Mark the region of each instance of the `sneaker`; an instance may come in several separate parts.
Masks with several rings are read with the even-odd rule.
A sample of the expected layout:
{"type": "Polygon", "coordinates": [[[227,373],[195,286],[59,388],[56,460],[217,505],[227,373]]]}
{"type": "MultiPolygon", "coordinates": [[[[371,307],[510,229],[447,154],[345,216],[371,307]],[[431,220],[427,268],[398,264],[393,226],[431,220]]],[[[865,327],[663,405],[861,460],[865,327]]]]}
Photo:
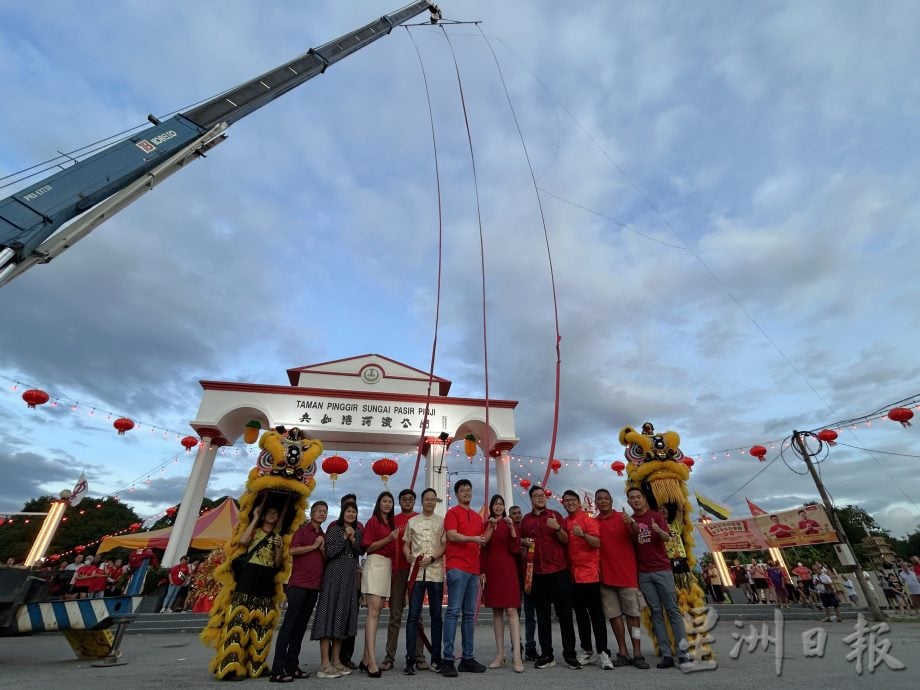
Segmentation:
{"type": "Polygon", "coordinates": [[[479,663],[473,658],[463,658],[457,666],[457,670],[461,672],[476,673],[482,673],[486,671],[486,666],[479,663]]]}
{"type": "Polygon", "coordinates": [[[458,677],[458,672],[455,666],[454,661],[450,660],[451,661],[443,661],[440,668],[440,674],[444,677],[458,677]]]}
{"type": "Polygon", "coordinates": [[[582,666],[594,663],[597,659],[592,651],[580,650],[577,655],[577,660],[582,666]]]}
{"type": "Polygon", "coordinates": [[[578,660],[577,658],[564,658],[564,667],[574,670],[579,670],[583,668],[582,664],[578,660]]]}
{"type": "Polygon", "coordinates": [[[617,653],[612,662],[612,666],[616,668],[632,665],[634,661],[630,657],[617,653]]]}
{"type": "Polygon", "coordinates": [[[609,654],[606,652],[600,652],[599,657],[599,664],[603,670],[614,670],[614,665],[609,654]]]}
{"type": "Polygon", "coordinates": [[[536,661],[539,659],[539,655],[537,653],[536,648],[527,648],[524,652],[523,658],[527,661],[536,661]]]}
{"type": "Polygon", "coordinates": [[[327,667],[325,668],[321,668],[316,674],[318,678],[325,678],[330,679],[342,677],[342,674],[332,667],[327,667]]]}
{"type": "Polygon", "coordinates": [[[650,666],[643,656],[636,656],[631,659],[631,665],[639,669],[649,669],[650,666]]]}
{"type": "Polygon", "coordinates": [[[556,665],[553,656],[540,656],[535,662],[535,669],[543,669],[553,667],[556,665]]]}
{"type": "Polygon", "coordinates": [[[664,656],[661,660],[656,666],[659,669],[665,669],[672,668],[675,666],[673,658],[669,656],[664,656]]]}
{"type": "Polygon", "coordinates": [[[402,673],[407,676],[416,675],[416,666],[414,662],[408,662],[405,666],[402,673]]]}
{"type": "Polygon", "coordinates": [[[432,659],[428,669],[429,670],[435,673],[440,673],[442,666],[442,662],[436,659],[432,659]]]}

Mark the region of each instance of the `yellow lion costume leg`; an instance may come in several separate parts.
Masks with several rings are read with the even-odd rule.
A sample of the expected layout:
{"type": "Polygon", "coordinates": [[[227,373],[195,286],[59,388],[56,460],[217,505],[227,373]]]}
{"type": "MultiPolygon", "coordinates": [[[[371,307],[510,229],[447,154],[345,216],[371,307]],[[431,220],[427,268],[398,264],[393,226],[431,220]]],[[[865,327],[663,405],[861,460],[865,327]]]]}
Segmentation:
{"type": "Polygon", "coordinates": [[[249,472],[245,490],[240,499],[239,521],[225,550],[228,556],[213,573],[221,588],[213,603],[208,622],[200,636],[203,642],[216,649],[208,668],[218,679],[225,680],[260,677],[269,671],[268,658],[273,633],[280,616],[280,605],[284,597],[283,586],[290,574],[291,564],[289,549],[293,535],[303,522],[309,496],[315,486],[315,461],[323,451],[322,443],[313,439],[306,439],[297,428],[286,432],[282,429],[265,433],[259,441],[261,451],[256,466],[249,472]],[[234,559],[248,560],[249,552],[239,541],[252,522],[253,512],[257,507],[265,511],[275,507],[279,513],[277,534],[283,539],[284,564],[274,573],[272,593],[259,595],[238,590],[237,576],[234,571],[234,559]]]}

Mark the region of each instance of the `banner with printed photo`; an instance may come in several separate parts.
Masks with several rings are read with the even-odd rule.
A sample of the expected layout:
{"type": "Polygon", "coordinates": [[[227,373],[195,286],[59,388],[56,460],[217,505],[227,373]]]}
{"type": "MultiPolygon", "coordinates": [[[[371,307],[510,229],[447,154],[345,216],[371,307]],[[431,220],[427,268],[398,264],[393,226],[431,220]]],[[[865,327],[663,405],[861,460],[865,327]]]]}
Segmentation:
{"type": "Polygon", "coordinates": [[[761,531],[752,518],[746,519],[700,523],[696,525],[711,551],[739,551],[766,550],[768,546],[761,531]]]}
{"type": "Polygon", "coordinates": [[[809,505],[800,508],[751,517],[756,523],[770,547],[778,547],[799,546],[838,542],[838,537],[822,505],[809,505]]]}

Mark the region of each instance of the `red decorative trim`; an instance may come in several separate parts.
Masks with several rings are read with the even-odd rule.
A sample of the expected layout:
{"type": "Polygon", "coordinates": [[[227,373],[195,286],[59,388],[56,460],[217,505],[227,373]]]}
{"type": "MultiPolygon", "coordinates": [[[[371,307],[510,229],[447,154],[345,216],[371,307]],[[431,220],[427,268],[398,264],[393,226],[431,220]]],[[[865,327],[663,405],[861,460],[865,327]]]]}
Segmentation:
{"type": "Polygon", "coordinates": [[[425,437],[425,445],[442,445],[449,446],[454,439],[451,437],[444,441],[437,437],[425,437]]]}
{"type": "Polygon", "coordinates": [[[499,455],[504,451],[509,451],[513,448],[515,444],[511,442],[505,441],[501,441],[496,443],[495,444],[491,452],[495,454],[493,457],[497,457],[499,455]]]}
{"type": "MultiPolygon", "coordinates": [[[[329,374],[347,376],[358,376],[358,374],[344,372],[312,371],[313,368],[349,361],[357,360],[369,357],[376,357],[419,373],[421,378],[401,377],[387,377],[399,380],[421,381],[427,381],[429,377],[428,373],[411,366],[376,353],[367,354],[333,360],[325,362],[293,368],[287,370],[291,386],[296,386],[300,373],[319,374],[329,374]]],[[[441,396],[446,396],[451,386],[451,381],[434,375],[433,380],[439,383],[439,392],[441,396]]]]}
{"type": "MultiPolygon", "coordinates": [[[[423,404],[429,399],[425,394],[385,393],[357,390],[333,390],[272,385],[200,380],[199,382],[203,389],[239,392],[276,394],[293,397],[313,396],[335,398],[379,400],[419,403],[423,404]]],[[[485,399],[445,397],[440,396],[430,399],[433,405],[466,405],[485,406],[485,399]]],[[[501,400],[489,399],[489,406],[494,408],[513,409],[519,404],[517,400],[501,400]]]]}

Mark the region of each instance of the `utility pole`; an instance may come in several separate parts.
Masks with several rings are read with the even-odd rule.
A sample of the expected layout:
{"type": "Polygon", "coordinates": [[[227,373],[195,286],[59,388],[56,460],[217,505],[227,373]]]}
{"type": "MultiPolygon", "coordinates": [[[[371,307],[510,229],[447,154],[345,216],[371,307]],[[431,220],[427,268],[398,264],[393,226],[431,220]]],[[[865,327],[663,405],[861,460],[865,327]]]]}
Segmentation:
{"type": "Polygon", "coordinates": [[[812,461],[812,456],[799,432],[793,430],[793,442],[798,449],[822,498],[827,513],[838,535],[838,540],[848,548],[854,557],[857,582],[874,620],[879,621],[885,620],[874,594],[869,587],[862,568],[849,543],[847,536],[837,515],[821,479],[816,470],[812,461]]]}

